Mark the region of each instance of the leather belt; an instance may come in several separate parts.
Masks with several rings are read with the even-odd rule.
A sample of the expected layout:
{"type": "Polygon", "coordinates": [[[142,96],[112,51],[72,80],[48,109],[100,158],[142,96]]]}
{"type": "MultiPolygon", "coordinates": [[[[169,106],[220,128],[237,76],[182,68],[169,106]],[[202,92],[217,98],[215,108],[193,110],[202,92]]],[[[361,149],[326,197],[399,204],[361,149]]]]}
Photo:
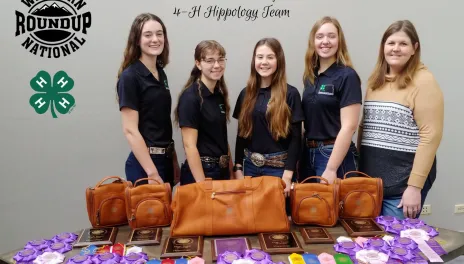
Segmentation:
{"type": "Polygon", "coordinates": [[[158,147],[148,147],[149,154],[166,155],[166,157],[171,158],[174,151],[174,144],[173,142],[168,145],[168,146],[164,148],[158,147]]]}
{"type": "Polygon", "coordinates": [[[281,168],[286,166],[284,160],[286,160],[288,155],[287,152],[277,155],[273,156],[264,154],[265,155],[255,152],[250,152],[247,148],[246,150],[245,148],[244,153],[251,161],[255,166],[260,167],[267,165],[268,166],[277,167],[281,168]]]}
{"type": "Polygon", "coordinates": [[[305,139],[306,141],[306,146],[310,148],[317,148],[319,143],[322,142],[323,145],[331,145],[335,144],[335,140],[337,139],[321,140],[311,140],[305,139]]]}
{"type": "Polygon", "coordinates": [[[200,157],[200,159],[202,162],[211,163],[215,163],[219,164],[219,167],[222,168],[228,168],[229,166],[230,157],[227,155],[222,155],[218,158],[219,157],[214,157],[204,156],[200,157]]]}

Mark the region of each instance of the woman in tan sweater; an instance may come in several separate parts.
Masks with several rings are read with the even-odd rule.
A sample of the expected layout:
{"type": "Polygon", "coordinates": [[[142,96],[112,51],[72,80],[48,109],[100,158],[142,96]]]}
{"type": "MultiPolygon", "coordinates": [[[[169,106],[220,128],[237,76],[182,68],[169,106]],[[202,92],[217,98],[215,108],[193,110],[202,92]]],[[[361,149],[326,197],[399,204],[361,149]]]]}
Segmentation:
{"type": "Polygon", "coordinates": [[[385,32],[381,42],[377,64],[369,79],[365,99],[363,117],[359,130],[358,147],[360,151],[360,170],[374,177],[382,178],[384,186],[384,197],[381,215],[395,216],[400,219],[418,217],[420,213],[427,194],[436,178],[436,153],[442,137],[444,114],[444,101],[442,92],[433,75],[420,61],[420,54],[421,48],[417,33],[412,23],[407,20],[394,22],[385,32]]]}

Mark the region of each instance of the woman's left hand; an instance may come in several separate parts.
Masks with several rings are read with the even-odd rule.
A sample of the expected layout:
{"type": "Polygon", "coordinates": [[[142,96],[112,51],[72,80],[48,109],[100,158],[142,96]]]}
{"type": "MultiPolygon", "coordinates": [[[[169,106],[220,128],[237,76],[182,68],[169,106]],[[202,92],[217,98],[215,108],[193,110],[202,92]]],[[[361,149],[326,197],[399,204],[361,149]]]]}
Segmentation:
{"type": "Polygon", "coordinates": [[[398,208],[404,207],[403,208],[403,212],[405,217],[414,219],[420,211],[421,207],[421,189],[414,186],[408,186],[406,190],[404,192],[401,200],[398,206],[398,208]]]}
{"type": "Polygon", "coordinates": [[[293,171],[291,171],[285,170],[283,175],[282,177],[282,181],[283,179],[286,185],[285,190],[284,188],[284,193],[285,197],[289,197],[290,193],[291,186],[291,182],[293,177],[293,171]]]}

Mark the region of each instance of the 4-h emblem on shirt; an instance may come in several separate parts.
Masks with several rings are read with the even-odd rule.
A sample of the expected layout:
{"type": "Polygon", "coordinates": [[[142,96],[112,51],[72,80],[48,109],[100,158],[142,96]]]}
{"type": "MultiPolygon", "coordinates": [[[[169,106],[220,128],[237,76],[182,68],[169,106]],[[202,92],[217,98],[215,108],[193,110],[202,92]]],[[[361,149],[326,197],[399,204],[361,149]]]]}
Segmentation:
{"type": "Polygon", "coordinates": [[[164,80],[164,85],[167,90],[169,90],[169,88],[167,80],[164,80]]]}
{"type": "Polygon", "coordinates": [[[225,111],[225,105],[223,104],[219,104],[219,107],[222,114],[223,114],[227,113],[225,111]]]}
{"type": "Polygon", "coordinates": [[[318,94],[329,95],[334,95],[334,85],[332,84],[322,84],[319,89],[318,94]]]}
{"type": "Polygon", "coordinates": [[[55,112],[55,109],[62,114],[70,113],[75,106],[75,100],[73,96],[68,93],[74,86],[74,80],[69,77],[67,73],[63,71],[59,71],[53,76],[53,80],[48,72],[44,71],[39,71],[35,77],[30,80],[30,86],[36,93],[31,96],[29,102],[30,104],[38,114],[44,114],[50,109],[53,119],[58,117],[55,112]]]}

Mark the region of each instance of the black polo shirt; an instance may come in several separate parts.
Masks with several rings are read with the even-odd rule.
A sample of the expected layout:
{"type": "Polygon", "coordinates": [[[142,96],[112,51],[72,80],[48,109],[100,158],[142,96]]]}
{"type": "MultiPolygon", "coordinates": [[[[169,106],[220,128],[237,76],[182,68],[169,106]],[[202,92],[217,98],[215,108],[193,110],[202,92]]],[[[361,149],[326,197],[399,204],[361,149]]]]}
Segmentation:
{"type": "Polygon", "coordinates": [[[200,156],[218,157],[222,155],[228,155],[227,122],[224,97],[218,87],[215,88],[213,93],[200,81],[200,91],[199,91],[197,82],[195,82],[183,92],[179,99],[178,107],[179,127],[190,127],[198,130],[197,146],[200,156]]]}
{"type": "Polygon", "coordinates": [[[334,63],[325,71],[317,76],[318,69],[315,69],[316,78],[313,85],[306,81],[302,100],[302,105],[305,117],[304,125],[306,138],[312,140],[321,140],[336,139],[341,127],[340,113],[340,109],[346,106],[353,104],[362,103],[362,94],[360,78],[354,69],[340,64],[334,63]]]}
{"type": "Polygon", "coordinates": [[[138,127],[141,134],[145,141],[147,147],[167,147],[172,140],[171,97],[167,77],[162,67],[157,66],[158,73],[160,81],[158,81],[148,69],[140,60],[137,60],[123,71],[118,81],[117,85],[119,100],[119,108],[128,107],[139,112],[139,122],[138,127]]]}
{"type": "MultiPolygon", "coordinates": [[[[271,97],[271,87],[260,88],[252,115],[252,120],[253,124],[251,137],[247,143],[247,147],[250,151],[265,154],[287,151],[289,147],[292,137],[288,135],[286,139],[281,138],[277,141],[274,140],[270,131],[268,121],[266,117],[267,106],[271,97]]],[[[301,106],[301,97],[299,91],[294,87],[287,84],[287,92],[286,101],[292,113],[291,118],[292,123],[303,121],[304,117],[301,106]]],[[[246,87],[241,92],[237,100],[233,115],[234,118],[238,119],[240,114],[242,104],[246,94],[246,87]]]]}

